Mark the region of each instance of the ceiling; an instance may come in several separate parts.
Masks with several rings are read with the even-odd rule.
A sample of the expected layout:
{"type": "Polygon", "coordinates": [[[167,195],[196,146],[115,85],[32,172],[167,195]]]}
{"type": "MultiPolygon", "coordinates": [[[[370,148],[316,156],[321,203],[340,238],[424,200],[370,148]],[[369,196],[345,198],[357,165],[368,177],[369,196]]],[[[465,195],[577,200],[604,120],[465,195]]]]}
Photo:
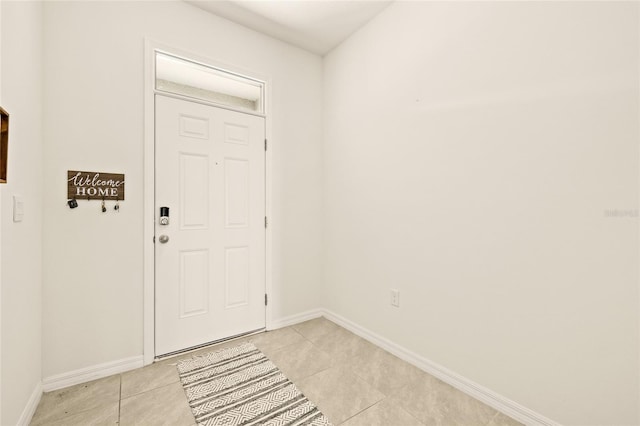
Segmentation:
{"type": "Polygon", "coordinates": [[[184,0],[201,9],[227,19],[254,30],[323,56],[338,45],[389,5],[394,0],[205,0],[184,0]]]}

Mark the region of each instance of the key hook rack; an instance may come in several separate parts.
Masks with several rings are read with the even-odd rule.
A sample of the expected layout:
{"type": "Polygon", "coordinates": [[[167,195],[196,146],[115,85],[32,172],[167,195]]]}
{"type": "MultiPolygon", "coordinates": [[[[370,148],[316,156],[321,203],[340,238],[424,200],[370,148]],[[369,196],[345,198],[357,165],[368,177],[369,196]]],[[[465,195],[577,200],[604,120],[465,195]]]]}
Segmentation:
{"type": "Polygon", "coordinates": [[[115,200],[114,211],[119,212],[120,207],[119,202],[125,200],[125,175],[112,173],[68,170],[67,175],[67,204],[72,209],[78,207],[78,200],[97,200],[101,201],[101,210],[104,214],[107,210],[106,201],[115,200]]]}

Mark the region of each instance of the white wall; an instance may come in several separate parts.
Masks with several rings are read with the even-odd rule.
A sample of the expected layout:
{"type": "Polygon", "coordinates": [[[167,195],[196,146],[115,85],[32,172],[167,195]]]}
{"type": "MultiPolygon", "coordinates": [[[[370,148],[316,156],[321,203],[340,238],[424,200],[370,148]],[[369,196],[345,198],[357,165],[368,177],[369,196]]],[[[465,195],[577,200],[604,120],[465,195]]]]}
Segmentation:
{"type": "Polygon", "coordinates": [[[325,305],[334,312],[535,411],[564,424],[639,424],[638,271],[638,3],[597,2],[396,2],[325,58],[325,136],[326,284],[325,305]],[[401,290],[401,308],[390,308],[389,288],[401,290]],[[624,211],[627,217],[606,217],[607,209],[624,211]]]}
{"type": "Polygon", "coordinates": [[[41,374],[41,343],[42,211],[42,10],[41,2],[2,2],[1,41],[2,106],[10,113],[10,133],[8,175],[8,183],[1,188],[1,248],[2,256],[0,264],[1,277],[2,351],[1,376],[2,414],[0,425],[15,425],[28,407],[31,398],[38,397],[41,374]],[[25,207],[24,221],[13,223],[13,195],[23,196],[25,207]]]}
{"type": "Polygon", "coordinates": [[[272,81],[272,105],[273,193],[273,293],[270,298],[275,320],[317,307],[321,281],[321,212],[322,194],[314,190],[322,181],[321,115],[322,65],[321,58],[213,16],[182,2],[46,2],[44,7],[45,75],[45,157],[44,306],[44,377],[142,354],[143,260],[143,77],[144,37],[270,77],[272,81]],[[126,196],[119,213],[101,214],[98,202],[79,201],[80,207],[74,210],[65,207],[67,169],[126,173],[126,196]]]}

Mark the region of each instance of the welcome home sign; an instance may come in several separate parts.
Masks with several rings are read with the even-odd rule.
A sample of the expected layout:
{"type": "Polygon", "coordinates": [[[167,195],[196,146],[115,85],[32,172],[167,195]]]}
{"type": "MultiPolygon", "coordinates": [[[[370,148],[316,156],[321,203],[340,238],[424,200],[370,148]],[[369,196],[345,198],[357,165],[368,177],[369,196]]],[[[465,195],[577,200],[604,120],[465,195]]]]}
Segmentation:
{"type": "Polygon", "coordinates": [[[68,199],[106,200],[125,200],[125,183],[124,174],[118,174],[98,172],[76,171],[68,170],[67,175],[68,180],[67,195],[68,199]]]}

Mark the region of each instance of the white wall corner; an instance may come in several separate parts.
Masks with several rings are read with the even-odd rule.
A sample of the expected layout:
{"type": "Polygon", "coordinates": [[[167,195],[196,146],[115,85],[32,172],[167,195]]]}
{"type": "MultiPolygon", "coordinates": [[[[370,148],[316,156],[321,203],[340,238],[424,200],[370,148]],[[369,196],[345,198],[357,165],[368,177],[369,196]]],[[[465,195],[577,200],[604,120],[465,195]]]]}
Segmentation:
{"type": "Polygon", "coordinates": [[[56,375],[43,379],[42,388],[43,392],[48,392],[74,385],[83,383],[121,373],[134,369],[139,368],[143,366],[143,356],[140,355],[84,368],[56,375]]]}
{"type": "Polygon", "coordinates": [[[155,247],[154,242],[154,220],[155,216],[154,201],[155,166],[154,162],[155,154],[154,139],[155,135],[154,124],[154,102],[155,48],[159,44],[145,37],[144,70],[144,137],[143,175],[145,184],[143,188],[143,211],[145,219],[143,223],[143,347],[144,366],[153,363],[155,356],[155,298],[154,285],[155,281],[154,262],[155,247]]]}
{"type": "Polygon", "coordinates": [[[35,413],[41,399],[43,392],[42,382],[37,382],[31,395],[28,400],[26,405],[17,423],[17,426],[28,426],[30,423],[35,413]]]}
{"type": "Polygon", "coordinates": [[[293,325],[298,324],[302,322],[321,317],[325,311],[321,309],[313,309],[300,313],[277,319],[274,319],[268,322],[267,326],[267,330],[273,330],[293,325]]]}
{"type": "Polygon", "coordinates": [[[442,366],[403,347],[351,321],[327,309],[320,309],[322,316],[409,363],[476,399],[512,418],[527,425],[560,426],[558,423],[517,403],[442,366]]]}

